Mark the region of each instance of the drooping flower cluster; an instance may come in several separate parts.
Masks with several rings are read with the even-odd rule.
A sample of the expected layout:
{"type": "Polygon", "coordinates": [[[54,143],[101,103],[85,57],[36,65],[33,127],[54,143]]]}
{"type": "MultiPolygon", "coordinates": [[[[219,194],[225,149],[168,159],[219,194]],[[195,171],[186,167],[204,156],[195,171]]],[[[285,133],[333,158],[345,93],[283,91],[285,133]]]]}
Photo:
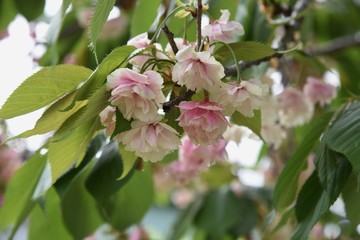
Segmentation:
{"type": "Polygon", "coordinates": [[[308,77],[307,82],[304,86],[302,91],[296,88],[289,86],[280,94],[274,97],[269,97],[263,105],[262,112],[262,128],[261,133],[265,141],[277,148],[281,145],[282,141],[286,136],[285,128],[298,126],[309,122],[313,116],[315,104],[319,103],[322,106],[330,102],[336,95],[336,91],[335,87],[322,81],[319,79],[312,77],[308,77]]]}

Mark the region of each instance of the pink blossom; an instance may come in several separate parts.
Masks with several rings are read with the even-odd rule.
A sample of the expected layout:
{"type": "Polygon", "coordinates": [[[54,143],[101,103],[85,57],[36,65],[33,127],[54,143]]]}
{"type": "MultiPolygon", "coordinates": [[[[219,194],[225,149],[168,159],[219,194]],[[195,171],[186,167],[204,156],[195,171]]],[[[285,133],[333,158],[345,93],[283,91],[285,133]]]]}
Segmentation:
{"type": "Polygon", "coordinates": [[[100,116],[100,120],[102,124],[106,129],[105,131],[106,135],[111,136],[115,129],[116,123],[116,113],[115,115],[116,110],[115,107],[111,106],[107,106],[99,115],[100,116]]]}
{"type": "Polygon", "coordinates": [[[254,115],[253,111],[260,108],[262,101],[262,97],[266,94],[266,90],[264,86],[260,81],[253,79],[247,81],[243,81],[239,84],[234,82],[229,84],[225,84],[220,88],[214,91],[210,96],[211,100],[218,103],[224,107],[223,113],[226,115],[231,115],[235,110],[247,117],[253,117],[254,115]]]}
{"type": "Polygon", "coordinates": [[[137,48],[143,48],[149,46],[151,42],[149,38],[148,40],[148,35],[147,33],[143,33],[136,36],[129,40],[128,39],[127,45],[134,46],[137,48]]]}
{"type": "Polygon", "coordinates": [[[223,136],[226,141],[233,141],[237,143],[240,143],[243,138],[247,136],[249,136],[248,129],[245,127],[234,124],[234,125],[229,126],[224,133],[223,136]]]}
{"type": "Polygon", "coordinates": [[[4,182],[7,183],[10,179],[17,169],[21,167],[22,163],[19,153],[11,149],[4,147],[0,149],[0,182],[4,182]]]}
{"type": "Polygon", "coordinates": [[[136,228],[132,230],[130,234],[128,239],[131,240],[148,240],[150,239],[147,233],[143,227],[141,226],[137,226],[136,228]]]}
{"type": "Polygon", "coordinates": [[[313,115],[314,107],[311,101],[299,90],[292,87],[287,87],[281,94],[277,96],[279,110],[280,116],[280,123],[287,127],[292,127],[296,126],[301,125],[307,122],[311,119],[313,115]]]}
{"type": "Polygon", "coordinates": [[[182,86],[185,85],[189,89],[199,91],[204,89],[211,92],[214,88],[218,88],[222,84],[221,80],[225,75],[223,66],[218,62],[215,59],[209,52],[195,52],[192,46],[188,46],[177,53],[175,57],[177,61],[173,69],[172,76],[173,74],[173,81],[177,83],[182,86]]]}
{"type": "Polygon", "coordinates": [[[110,100],[112,105],[117,106],[126,119],[130,120],[131,118],[138,119],[142,121],[151,121],[156,118],[158,109],[166,100],[161,90],[162,86],[163,80],[160,74],[154,71],[149,70],[143,74],[141,74],[129,69],[123,68],[113,71],[107,78],[107,89],[112,91],[110,100]]]}
{"type": "Polygon", "coordinates": [[[203,31],[204,36],[208,36],[210,42],[217,41],[228,42],[232,42],[234,34],[240,36],[244,34],[244,31],[243,26],[239,23],[235,21],[230,21],[229,23],[230,12],[227,10],[221,10],[222,15],[219,19],[204,27],[202,31],[203,31]]]}
{"type": "Polygon", "coordinates": [[[220,139],[216,144],[206,145],[198,145],[193,143],[188,136],[182,137],[182,143],[179,150],[179,159],[171,163],[167,168],[167,173],[180,184],[185,184],[191,179],[197,176],[200,172],[205,170],[212,164],[216,161],[222,160],[227,157],[225,148],[227,144],[227,141],[220,139]]]}
{"type": "Polygon", "coordinates": [[[131,124],[132,129],[125,132],[120,133],[115,139],[121,142],[125,145],[125,150],[130,151],[134,151],[136,155],[146,160],[154,162],[161,160],[168,154],[179,147],[180,141],[175,130],[166,124],[159,121],[157,121],[150,123],[146,123],[139,121],[133,121],[131,124]]]}
{"type": "Polygon", "coordinates": [[[315,104],[318,103],[322,106],[331,102],[332,99],[336,97],[336,90],[334,86],[326,83],[314,77],[308,77],[307,79],[307,83],[304,85],[303,90],[304,94],[315,104]]]}
{"type": "Polygon", "coordinates": [[[210,144],[215,143],[221,138],[227,127],[228,123],[224,116],[221,112],[224,108],[216,103],[212,102],[200,102],[190,101],[188,102],[181,102],[179,106],[181,113],[180,117],[177,119],[179,122],[179,126],[183,127],[184,130],[188,135],[192,142],[206,145],[210,144]]]}
{"type": "MultiPolygon", "coordinates": [[[[187,47],[189,44],[185,39],[181,38],[174,38],[174,41],[179,51],[180,50],[181,50],[187,47]]],[[[174,53],[170,44],[168,43],[165,48],[165,52],[168,53],[168,54],[171,58],[175,58],[174,53]]]]}
{"type": "Polygon", "coordinates": [[[261,129],[261,135],[264,140],[267,144],[271,145],[275,148],[273,149],[278,149],[286,137],[286,132],[283,127],[282,127],[278,124],[275,123],[271,125],[263,125],[261,129]]]}

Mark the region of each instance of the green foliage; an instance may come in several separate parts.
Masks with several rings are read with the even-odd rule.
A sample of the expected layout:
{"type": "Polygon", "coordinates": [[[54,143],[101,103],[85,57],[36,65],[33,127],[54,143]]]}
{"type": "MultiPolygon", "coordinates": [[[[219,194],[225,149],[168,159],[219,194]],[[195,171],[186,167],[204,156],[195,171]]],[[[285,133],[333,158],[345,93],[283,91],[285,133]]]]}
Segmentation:
{"type": "Polygon", "coordinates": [[[311,125],[306,133],[304,138],[301,143],[297,148],[291,159],[290,159],[278,178],[274,193],[274,208],[278,210],[282,210],[291,204],[295,199],[297,191],[298,181],[301,171],[305,168],[306,164],[306,158],[311,151],[314,147],[314,145],[318,142],[321,135],[325,129],[333,114],[331,112],[323,115],[317,119],[315,119],[311,125]]]}
{"type": "MultiPolygon", "coordinates": [[[[269,46],[258,42],[254,42],[248,41],[250,42],[242,42],[232,43],[228,44],[232,49],[235,54],[237,60],[252,61],[260,59],[266,57],[270,56],[276,53],[276,51],[269,46]]],[[[233,60],[233,57],[230,51],[226,46],[223,46],[216,50],[214,54],[217,60],[221,62],[221,63],[225,63],[230,60],[233,60]]]]}
{"type": "Polygon", "coordinates": [[[44,10],[45,4],[45,0],[30,0],[32,1],[24,0],[15,0],[15,3],[18,10],[26,19],[30,21],[34,20],[40,16],[41,16],[44,10]]]}
{"type": "Polygon", "coordinates": [[[15,18],[16,14],[17,13],[15,4],[13,0],[0,0],[0,31],[1,31],[5,30],[10,22],[15,18]]]}
{"type": "Polygon", "coordinates": [[[34,192],[46,163],[46,156],[42,155],[39,152],[35,153],[21,169],[19,169],[13,177],[8,186],[3,205],[0,209],[0,231],[1,231],[7,228],[11,236],[25,219],[27,215],[31,210],[35,203],[32,198],[34,192]]]}
{"type": "Polygon", "coordinates": [[[159,0],[136,0],[136,4],[131,20],[131,24],[130,33],[131,37],[133,37],[144,32],[148,32],[154,21],[158,13],[158,9],[160,5],[161,1],[159,0]]]}
{"type": "Polygon", "coordinates": [[[75,90],[79,83],[80,83],[87,79],[91,73],[91,70],[83,67],[72,65],[59,65],[57,66],[44,68],[25,80],[11,95],[0,110],[0,117],[6,119],[14,117],[28,113],[48,105],[63,96],[75,90]]]}
{"type": "Polygon", "coordinates": [[[359,184],[359,180],[357,174],[352,174],[349,178],[346,184],[343,189],[342,193],[342,197],[344,201],[345,205],[346,215],[350,221],[351,227],[354,231],[360,222],[360,211],[359,207],[360,207],[359,203],[360,195],[359,184]]]}
{"type": "Polygon", "coordinates": [[[241,126],[245,126],[252,130],[254,133],[260,137],[261,137],[261,133],[260,135],[261,129],[261,115],[260,111],[256,110],[254,112],[254,117],[251,118],[247,117],[246,117],[239,112],[237,110],[231,117],[231,121],[241,126]]]}
{"type": "Polygon", "coordinates": [[[109,15],[111,10],[112,10],[115,3],[115,0],[101,0],[103,1],[98,1],[96,5],[95,6],[95,10],[90,22],[90,30],[89,28],[90,34],[90,45],[93,50],[97,63],[98,61],[96,50],[96,46],[97,38],[107,19],[109,15]]]}

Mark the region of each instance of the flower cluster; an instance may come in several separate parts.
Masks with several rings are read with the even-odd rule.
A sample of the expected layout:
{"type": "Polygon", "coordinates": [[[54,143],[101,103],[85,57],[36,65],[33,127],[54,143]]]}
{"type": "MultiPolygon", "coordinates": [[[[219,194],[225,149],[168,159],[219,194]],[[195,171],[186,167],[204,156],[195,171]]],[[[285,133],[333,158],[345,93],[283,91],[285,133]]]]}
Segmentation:
{"type": "Polygon", "coordinates": [[[310,121],[313,115],[315,106],[317,104],[323,106],[331,101],[336,95],[336,91],[335,87],[321,80],[314,77],[308,77],[302,91],[296,88],[289,86],[280,94],[276,96],[267,98],[262,107],[262,128],[261,132],[262,136],[267,143],[272,144],[274,148],[278,148],[281,145],[282,141],[286,136],[285,128],[293,127],[301,125],[310,121]]]}

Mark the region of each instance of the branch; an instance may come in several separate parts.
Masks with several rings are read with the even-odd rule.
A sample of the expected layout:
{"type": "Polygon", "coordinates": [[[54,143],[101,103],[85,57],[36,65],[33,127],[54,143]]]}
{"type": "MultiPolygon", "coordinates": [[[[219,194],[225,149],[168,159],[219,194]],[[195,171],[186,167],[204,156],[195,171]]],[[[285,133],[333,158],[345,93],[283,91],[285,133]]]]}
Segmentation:
{"type": "MultiPolygon", "coordinates": [[[[243,61],[239,63],[240,71],[242,71],[253,66],[258,65],[261,63],[266,62],[273,58],[280,58],[284,55],[281,53],[276,53],[274,54],[269,56],[253,61],[243,61]]],[[[237,74],[236,66],[235,65],[228,68],[225,68],[225,76],[236,76],[237,74]]]]}
{"type": "Polygon", "coordinates": [[[345,36],[340,37],[333,40],[327,44],[323,47],[318,47],[310,48],[305,51],[308,54],[312,56],[317,56],[331,54],[348,48],[355,47],[360,47],[360,31],[357,33],[345,36]]]}
{"type": "Polygon", "coordinates": [[[187,91],[187,92],[182,95],[179,96],[174,99],[164,103],[163,106],[163,110],[165,113],[171,110],[174,106],[179,105],[182,101],[190,99],[195,93],[194,91],[190,90],[187,91]]]}
{"type": "Polygon", "coordinates": [[[167,38],[170,45],[174,53],[175,56],[178,51],[178,49],[174,40],[174,35],[168,28],[166,24],[165,23],[162,27],[162,29],[164,33],[167,38]]]}
{"type": "Polygon", "coordinates": [[[202,0],[198,0],[198,4],[197,13],[196,18],[197,16],[197,50],[200,51],[201,51],[201,39],[202,35],[201,30],[202,11],[203,6],[202,5],[202,0]]]}

